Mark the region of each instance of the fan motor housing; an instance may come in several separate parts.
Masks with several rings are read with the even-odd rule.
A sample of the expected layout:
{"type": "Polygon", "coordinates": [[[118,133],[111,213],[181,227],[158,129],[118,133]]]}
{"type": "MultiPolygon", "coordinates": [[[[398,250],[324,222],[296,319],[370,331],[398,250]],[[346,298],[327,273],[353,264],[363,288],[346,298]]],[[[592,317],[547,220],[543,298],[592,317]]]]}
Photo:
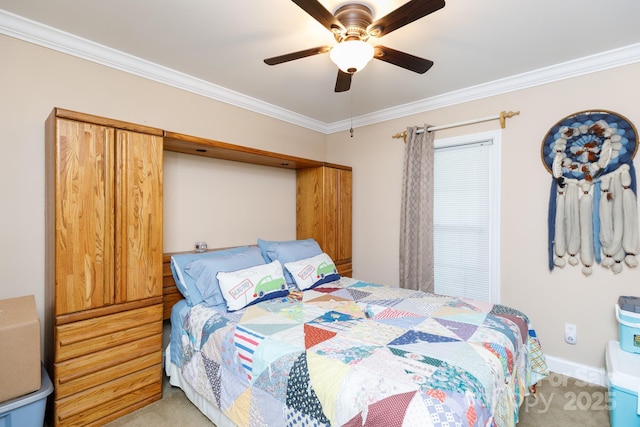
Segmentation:
{"type": "Polygon", "coordinates": [[[369,37],[367,29],[373,21],[372,12],[370,8],[365,5],[357,3],[349,3],[339,7],[335,12],[334,15],[342,24],[346,30],[344,34],[335,33],[335,39],[339,42],[347,38],[351,38],[356,37],[361,40],[366,41],[369,37]]]}

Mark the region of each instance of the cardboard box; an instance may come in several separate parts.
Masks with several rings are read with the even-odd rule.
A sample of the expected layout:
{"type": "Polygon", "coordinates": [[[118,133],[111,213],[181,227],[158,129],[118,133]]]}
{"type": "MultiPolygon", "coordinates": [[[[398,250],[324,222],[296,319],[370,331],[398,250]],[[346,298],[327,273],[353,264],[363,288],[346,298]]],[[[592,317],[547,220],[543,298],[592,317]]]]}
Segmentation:
{"type": "Polygon", "coordinates": [[[0,383],[0,402],[33,392],[41,388],[40,334],[40,322],[37,314],[34,295],[0,300],[0,383]]]}

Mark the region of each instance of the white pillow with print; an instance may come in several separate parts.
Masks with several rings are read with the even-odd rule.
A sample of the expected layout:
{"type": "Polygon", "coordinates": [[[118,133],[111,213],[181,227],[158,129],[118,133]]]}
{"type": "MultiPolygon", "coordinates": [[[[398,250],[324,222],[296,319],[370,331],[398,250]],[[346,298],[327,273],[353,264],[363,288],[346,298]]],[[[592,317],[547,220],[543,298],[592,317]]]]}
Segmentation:
{"type": "Polygon", "coordinates": [[[217,277],[223,297],[226,302],[228,311],[235,311],[258,302],[288,295],[289,291],[283,273],[283,269],[281,263],[277,260],[267,264],[263,264],[231,272],[221,272],[217,273],[217,277]]]}
{"type": "Polygon", "coordinates": [[[307,290],[322,284],[334,281],[340,278],[334,263],[327,253],[323,253],[312,257],[296,261],[285,263],[285,267],[293,277],[297,286],[301,290],[307,290]]]}

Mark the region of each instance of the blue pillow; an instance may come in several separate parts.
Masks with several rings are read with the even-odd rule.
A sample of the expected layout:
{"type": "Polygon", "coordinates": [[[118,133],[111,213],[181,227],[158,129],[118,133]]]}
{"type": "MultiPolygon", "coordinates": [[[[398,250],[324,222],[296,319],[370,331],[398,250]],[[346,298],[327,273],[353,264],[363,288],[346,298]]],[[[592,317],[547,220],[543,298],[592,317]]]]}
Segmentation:
{"type": "Polygon", "coordinates": [[[185,271],[195,282],[195,286],[203,298],[205,306],[219,306],[226,303],[222,294],[217,276],[218,272],[230,272],[255,266],[265,264],[265,262],[258,247],[252,246],[241,251],[231,252],[213,252],[218,255],[199,259],[193,261],[186,266],[185,271]]]}
{"type": "MultiPolygon", "coordinates": [[[[318,243],[312,238],[302,240],[282,241],[267,241],[258,239],[258,245],[266,262],[271,262],[277,260],[283,265],[286,263],[297,261],[319,255],[323,253],[318,243]]],[[[285,269],[284,273],[287,283],[291,285],[295,285],[295,280],[288,270],[285,269]]]]}
{"type": "Polygon", "coordinates": [[[176,254],[171,257],[170,267],[177,287],[180,292],[184,297],[190,306],[198,304],[204,301],[202,296],[195,284],[195,280],[185,272],[185,267],[193,261],[210,257],[218,257],[222,254],[239,253],[247,250],[250,246],[243,246],[224,250],[198,253],[192,253],[176,254]]]}

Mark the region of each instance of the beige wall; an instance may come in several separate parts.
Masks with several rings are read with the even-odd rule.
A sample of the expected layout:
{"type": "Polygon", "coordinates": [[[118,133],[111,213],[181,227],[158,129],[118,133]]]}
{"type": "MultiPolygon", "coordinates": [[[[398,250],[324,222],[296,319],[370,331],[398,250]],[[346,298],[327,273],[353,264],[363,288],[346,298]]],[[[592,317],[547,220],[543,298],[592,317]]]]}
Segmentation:
{"type": "MultiPolygon", "coordinates": [[[[35,294],[40,319],[44,322],[44,187],[44,123],[52,108],[58,107],[281,153],[299,157],[321,160],[325,157],[325,135],[254,113],[5,36],[0,35],[0,139],[0,272],[0,299],[35,294]]],[[[204,240],[212,247],[255,243],[256,238],[295,239],[295,172],[202,158],[174,153],[165,153],[165,251],[190,250],[196,240],[204,240]]]]}
{"type": "MultiPolygon", "coordinates": [[[[613,307],[620,294],[640,294],[640,270],[626,270],[618,276],[597,267],[593,275],[586,279],[576,267],[548,273],[546,255],[546,223],[550,177],[540,161],[540,142],[549,128],[562,117],[588,108],[613,110],[640,124],[640,89],[634,84],[640,65],[634,65],[355,129],[354,139],[346,131],[328,136],[0,35],[3,65],[0,69],[0,119],[2,134],[0,145],[0,197],[2,204],[0,230],[0,266],[3,276],[0,286],[0,299],[34,293],[42,320],[44,298],[44,120],[55,106],[257,148],[353,166],[354,277],[396,285],[398,280],[399,201],[403,144],[390,136],[410,125],[442,124],[495,114],[502,110],[521,110],[521,115],[509,120],[503,134],[502,175],[502,302],[527,312],[538,331],[546,354],[590,366],[602,368],[605,342],[617,336],[613,307]],[[577,324],[579,342],[575,347],[563,343],[562,336],[564,322],[577,324]]],[[[196,240],[206,240],[210,247],[252,243],[256,238],[294,238],[295,188],[293,173],[166,152],[165,169],[165,251],[188,250],[196,240]]],[[[437,138],[497,129],[496,122],[438,132],[437,138]]]]}
{"type": "MultiPolygon", "coordinates": [[[[640,122],[640,86],[636,84],[640,64],[572,79],[355,129],[354,139],[345,132],[328,136],[327,160],[339,162],[353,166],[354,228],[354,276],[366,280],[398,284],[399,209],[403,142],[390,136],[410,126],[428,124],[438,125],[494,115],[503,110],[519,110],[521,114],[509,120],[502,134],[501,253],[501,289],[502,303],[518,308],[529,315],[539,335],[546,354],[593,367],[604,367],[604,351],[607,340],[617,339],[617,327],[613,308],[619,295],[640,295],[640,269],[625,269],[619,276],[598,266],[591,277],[583,276],[579,267],[557,269],[550,273],[547,266],[547,214],[551,179],[542,163],[540,155],[541,142],[549,128],[562,118],[578,111],[589,109],[605,109],[621,113],[637,126],[640,122]],[[574,347],[563,342],[564,322],[577,324],[578,342],[574,347]]],[[[436,132],[436,139],[500,128],[497,121],[436,132]]],[[[640,159],[636,157],[635,168],[640,167],[640,159]]]]}

